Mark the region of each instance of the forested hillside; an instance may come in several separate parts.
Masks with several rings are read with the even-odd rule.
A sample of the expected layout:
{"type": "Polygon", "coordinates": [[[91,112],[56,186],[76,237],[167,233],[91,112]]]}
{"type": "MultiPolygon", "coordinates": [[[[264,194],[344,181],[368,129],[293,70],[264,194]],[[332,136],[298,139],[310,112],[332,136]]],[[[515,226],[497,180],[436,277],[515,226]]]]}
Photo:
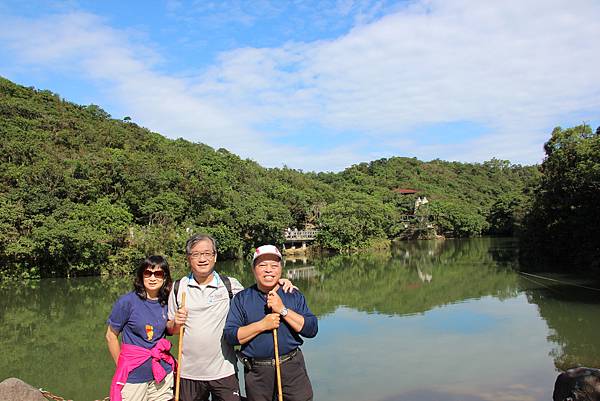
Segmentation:
{"type": "Polygon", "coordinates": [[[467,236],[489,233],[511,234],[516,220],[523,214],[523,190],[538,179],[538,167],[524,167],[496,159],[480,164],[435,161],[427,162],[399,157],[355,165],[339,173],[306,173],[286,168],[267,169],[250,160],[243,160],[224,149],[216,149],[181,139],[171,140],[137,125],[129,119],[116,120],[96,105],[83,106],[74,104],[49,91],[22,87],[0,77],[0,267],[2,275],[28,277],[130,272],[133,261],[150,252],[164,253],[176,263],[183,261],[182,249],[189,232],[205,231],[213,234],[220,243],[220,257],[244,257],[254,246],[267,242],[282,243],[282,229],[311,223],[321,228],[319,243],[322,247],[340,250],[357,249],[396,238],[403,231],[402,214],[412,214],[416,196],[426,196],[430,202],[424,212],[441,234],[467,236]],[[415,195],[400,195],[396,188],[411,188],[420,191],[415,195]]]}
{"type": "Polygon", "coordinates": [[[597,231],[600,224],[600,127],[594,132],[589,125],[581,125],[572,128],[564,129],[558,127],[553,130],[551,138],[545,145],[546,157],[541,167],[542,175],[538,185],[532,193],[532,199],[523,223],[521,238],[526,261],[551,261],[559,266],[552,266],[561,270],[572,270],[577,267],[600,269],[600,236],[597,231]]]}

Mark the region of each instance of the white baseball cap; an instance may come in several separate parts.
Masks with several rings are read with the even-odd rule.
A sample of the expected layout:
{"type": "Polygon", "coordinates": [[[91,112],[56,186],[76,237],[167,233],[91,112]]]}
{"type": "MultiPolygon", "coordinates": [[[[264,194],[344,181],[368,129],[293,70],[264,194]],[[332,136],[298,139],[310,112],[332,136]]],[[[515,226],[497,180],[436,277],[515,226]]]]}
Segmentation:
{"type": "Polygon", "coordinates": [[[253,266],[255,261],[258,257],[262,255],[269,254],[278,256],[281,261],[282,257],[282,256],[280,252],[276,246],[272,245],[264,245],[257,248],[256,249],[253,255],[253,266]]]}

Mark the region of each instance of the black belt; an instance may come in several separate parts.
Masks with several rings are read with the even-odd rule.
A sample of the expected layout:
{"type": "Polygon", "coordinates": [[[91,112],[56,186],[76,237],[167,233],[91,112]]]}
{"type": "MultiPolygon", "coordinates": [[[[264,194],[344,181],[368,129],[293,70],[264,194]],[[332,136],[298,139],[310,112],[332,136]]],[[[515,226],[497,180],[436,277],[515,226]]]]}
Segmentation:
{"type": "MultiPolygon", "coordinates": [[[[276,363],[275,358],[248,358],[252,365],[261,366],[275,366],[276,363]]],[[[299,350],[297,347],[296,349],[286,354],[280,356],[279,359],[280,364],[288,361],[295,357],[299,350]]]]}

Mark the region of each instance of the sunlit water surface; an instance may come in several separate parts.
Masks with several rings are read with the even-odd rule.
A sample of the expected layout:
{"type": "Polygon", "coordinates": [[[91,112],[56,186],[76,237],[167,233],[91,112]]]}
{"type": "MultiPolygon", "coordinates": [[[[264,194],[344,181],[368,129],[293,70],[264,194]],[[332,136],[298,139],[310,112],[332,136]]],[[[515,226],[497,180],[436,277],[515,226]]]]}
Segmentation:
{"type": "MultiPolygon", "coordinates": [[[[600,292],[573,285],[593,287],[598,284],[586,280],[543,274],[548,279],[517,274],[515,242],[511,240],[482,238],[466,240],[399,242],[390,252],[291,260],[286,261],[286,272],[305,294],[312,310],[319,318],[319,335],[307,340],[303,348],[317,401],[508,400],[538,401],[551,399],[554,381],[559,370],[579,364],[600,367],[600,345],[597,339],[600,326],[600,292]]],[[[73,400],[94,400],[106,397],[114,366],[105,345],[105,321],[116,298],[130,289],[131,279],[82,278],[78,279],[54,279],[3,287],[0,299],[0,343],[4,352],[0,362],[0,379],[18,377],[33,385],[73,400]]],[[[243,262],[218,262],[220,270],[239,279],[246,285],[253,283],[249,267],[243,262]]],[[[185,271],[184,266],[177,266],[175,274],[179,278],[185,271]]]]}

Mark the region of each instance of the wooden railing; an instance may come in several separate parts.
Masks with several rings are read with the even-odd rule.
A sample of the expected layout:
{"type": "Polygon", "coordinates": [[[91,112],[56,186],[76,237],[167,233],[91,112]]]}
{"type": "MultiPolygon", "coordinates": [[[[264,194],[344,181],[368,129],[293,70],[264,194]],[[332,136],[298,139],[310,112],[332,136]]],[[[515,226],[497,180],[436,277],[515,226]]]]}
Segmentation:
{"type": "Polygon", "coordinates": [[[284,236],[287,241],[308,241],[315,240],[319,230],[315,229],[308,230],[284,230],[284,236]]]}
{"type": "Polygon", "coordinates": [[[286,272],[286,277],[292,280],[307,279],[318,276],[319,274],[318,270],[313,266],[306,266],[306,267],[287,269],[286,272]]]}

